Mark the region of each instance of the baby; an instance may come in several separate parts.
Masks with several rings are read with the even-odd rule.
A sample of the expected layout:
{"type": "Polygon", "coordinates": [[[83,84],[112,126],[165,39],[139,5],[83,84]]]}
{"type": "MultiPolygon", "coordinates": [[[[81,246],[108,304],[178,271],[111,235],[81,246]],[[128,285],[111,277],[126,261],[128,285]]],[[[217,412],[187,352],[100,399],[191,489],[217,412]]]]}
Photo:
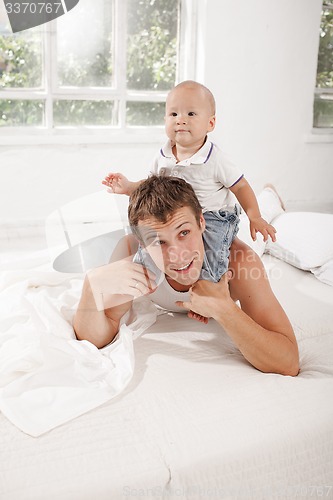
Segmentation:
{"type": "MultiPolygon", "coordinates": [[[[217,282],[228,269],[230,246],[238,231],[240,207],[234,200],[233,194],[249,218],[251,238],[255,241],[257,232],[261,233],[265,242],[270,237],[275,242],[275,228],[264,220],[261,216],[255,194],[241,172],[227,159],[219,148],[209,140],[207,134],[215,129],[215,100],[210,90],[203,85],[193,81],[184,81],[172,89],[166,98],[165,129],[169,141],[161,148],[151,172],[158,175],[181,177],[192,185],[201,205],[206,224],[206,230],[203,234],[206,253],[201,278],[217,282]]],[[[114,193],[130,195],[142,181],[132,182],[120,173],[109,173],[102,182],[114,193]]]]}

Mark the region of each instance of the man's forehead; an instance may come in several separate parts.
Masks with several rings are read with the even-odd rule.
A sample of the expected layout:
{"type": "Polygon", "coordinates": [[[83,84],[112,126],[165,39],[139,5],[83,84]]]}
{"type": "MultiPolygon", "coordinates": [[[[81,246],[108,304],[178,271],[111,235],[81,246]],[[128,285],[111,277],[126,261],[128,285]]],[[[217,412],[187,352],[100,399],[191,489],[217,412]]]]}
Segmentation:
{"type": "Polygon", "coordinates": [[[192,211],[189,207],[182,207],[177,210],[164,222],[161,221],[153,217],[148,217],[143,220],[138,220],[138,227],[140,228],[140,232],[158,232],[165,231],[171,229],[175,229],[180,226],[186,223],[191,223],[195,222],[195,217],[192,211]]]}

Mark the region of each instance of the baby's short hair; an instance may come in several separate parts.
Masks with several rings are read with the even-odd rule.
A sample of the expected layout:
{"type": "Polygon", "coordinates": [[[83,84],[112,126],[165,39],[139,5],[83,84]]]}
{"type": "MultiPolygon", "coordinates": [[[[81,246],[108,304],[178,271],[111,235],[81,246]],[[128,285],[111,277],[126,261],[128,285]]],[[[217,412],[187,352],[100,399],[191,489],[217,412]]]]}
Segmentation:
{"type": "Polygon", "coordinates": [[[186,87],[194,89],[198,89],[202,91],[205,95],[210,105],[211,109],[211,114],[215,116],[216,110],[216,105],[214,96],[212,92],[204,85],[198,82],[191,80],[187,80],[180,83],[173,88],[169,93],[170,94],[175,90],[182,87],[186,87]]]}

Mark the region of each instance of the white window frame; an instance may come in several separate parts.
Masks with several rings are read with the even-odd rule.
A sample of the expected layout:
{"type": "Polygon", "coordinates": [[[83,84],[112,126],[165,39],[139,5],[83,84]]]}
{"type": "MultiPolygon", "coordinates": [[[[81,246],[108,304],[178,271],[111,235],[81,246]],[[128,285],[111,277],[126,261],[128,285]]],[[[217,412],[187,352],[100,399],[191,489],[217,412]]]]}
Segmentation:
{"type": "MultiPolygon", "coordinates": [[[[44,90],[24,89],[0,90],[0,99],[43,99],[45,103],[45,125],[41,127],[0,127],[0,144],[69,144],[143,142],[150,143],[156,141],[160,142],[164,134],[164,126],[126,126],[125,120],[126,108],[126,102],[131,101],[164,102],[168,92],[148,91],[133,91],[126,88],[126,34],[124,30],[126,23],[126,2],[122,0],[114,0],[114,5],[117,22],[114,22],[114,59],[116,70],[116,77],[115,88],[81,88],[68,90],[56,87],[56,52],[57,48],[56,39],[56,20],[50,22],[43,26],[45,44],[43,65],[44,69],[44,90]],[[80,99],[107,99],[119,101],[119,122],[118,126],[51,127],[53,110],[53,100],[58,98],[71,100],[80,99]]],[[[181,26],[179,44],[178,74],[176,76],[176,83],[188,79],[197,79],[199,62],[198,53],[202,55],[203,51],[199,45],[200,35],[200,25],[199,20],[202,16],[206,1],[196,0],[181,0],[180,19],[181,26]]]]}
{"type": "MultiPolygon", "coordinates": [[[[320,143],[329,143],[333,142],[333,127],[316,127],[312,126],[311,135],[307,138],[307,142],[320,143]]],[[[316,87],[314,91],[314,96],[326,96],[333,100],[333,88],[326,88],[316,87]]],[[[333,11],[333,2],[329,2],[328,1],[329,5],[325,7],[333,11]]],[[[314,121],[312,115],[312,122],[314,121]]]]}

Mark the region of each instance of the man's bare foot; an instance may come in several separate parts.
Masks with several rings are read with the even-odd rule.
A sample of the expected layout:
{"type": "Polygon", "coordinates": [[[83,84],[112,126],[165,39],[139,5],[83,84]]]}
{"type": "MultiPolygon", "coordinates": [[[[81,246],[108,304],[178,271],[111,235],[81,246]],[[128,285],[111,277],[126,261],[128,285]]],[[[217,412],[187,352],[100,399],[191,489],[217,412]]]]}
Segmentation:
{"type": "Polygon", "coordinates": [[[264,189],[267,188],[272,189],[270,190],[274,191],[278,198],[282,209],[285,211],[285,206],[283,201],[277,191],[274,185],[269,183],[268,183],[264,185],[264,189]]]}

